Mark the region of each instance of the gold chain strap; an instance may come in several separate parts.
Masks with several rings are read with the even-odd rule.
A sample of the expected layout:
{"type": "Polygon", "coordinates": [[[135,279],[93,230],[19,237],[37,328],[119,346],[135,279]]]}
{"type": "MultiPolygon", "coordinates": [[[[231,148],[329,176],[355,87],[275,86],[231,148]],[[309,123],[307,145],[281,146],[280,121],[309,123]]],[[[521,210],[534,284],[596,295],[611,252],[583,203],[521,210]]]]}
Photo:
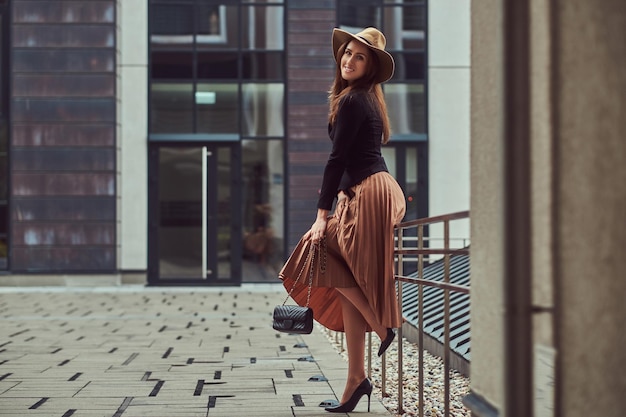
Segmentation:
{"type": "Polygon", "coordinates": [[[294,290],[296,285],[300,278],[310,257],[311,265],[309,275],[309,281],[307,298],[306,307],[309,307],[314,272],[315,264],[314,266],[316,248],[319,246],[321,256],[320,269],[321,273],[325,273],[326,269],[326,244],[325,237],[320,240],[319,244],[311,243],[309,251],[301,269],[288,294],[283,303],[283,305],[285,304],[291,295],[294,290]]]}
{"type": "Polygon", "coordinates": [[[327,254],[326,239],[324,236],[320,241],[321,260],[320,267],[320,271],[323,275],[324,274],[326,270],[326,260],[327,254]]]}

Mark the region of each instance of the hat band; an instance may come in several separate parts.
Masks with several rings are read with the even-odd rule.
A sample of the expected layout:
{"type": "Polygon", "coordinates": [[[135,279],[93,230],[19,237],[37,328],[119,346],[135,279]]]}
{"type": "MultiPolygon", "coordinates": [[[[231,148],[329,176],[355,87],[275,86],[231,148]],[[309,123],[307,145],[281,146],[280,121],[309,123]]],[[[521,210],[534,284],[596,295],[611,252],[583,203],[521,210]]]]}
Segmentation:
{"type": "Polygon", "coordinates": [[[368,45],[373,46],[371,42],[362,36],[358,35],[356,35],[360,38],[365,41],[368,45]]]}

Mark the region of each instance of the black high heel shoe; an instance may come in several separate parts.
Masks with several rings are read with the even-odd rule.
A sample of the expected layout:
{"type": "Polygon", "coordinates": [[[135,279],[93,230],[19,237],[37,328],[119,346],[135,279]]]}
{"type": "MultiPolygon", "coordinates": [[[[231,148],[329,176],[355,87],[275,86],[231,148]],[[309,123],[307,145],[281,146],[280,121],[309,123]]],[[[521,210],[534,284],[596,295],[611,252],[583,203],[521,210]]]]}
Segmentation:
{"type": "Polygon", "coordinates": [[[356,389],[350,398],[344,403],[337,406],[331,407],[326,407],[325,410],[332,413],[347,413],[353,411],[356,406],[363,395],[367,395],[368,399],[368,412],[370,412],[370,404],[372,389],[372,385],[370,381],[366,377],[362,382],[356,389]]]}
{"type": "Polygon", "coordinates": [[[392,328],[387,328],[387,335],[385,339],[381,341],[381,344],[379,348],[378,355],[379,357],[383,355],[384,353],[389,347],[394,339],[396,335],[396,334],[392,328]]]}

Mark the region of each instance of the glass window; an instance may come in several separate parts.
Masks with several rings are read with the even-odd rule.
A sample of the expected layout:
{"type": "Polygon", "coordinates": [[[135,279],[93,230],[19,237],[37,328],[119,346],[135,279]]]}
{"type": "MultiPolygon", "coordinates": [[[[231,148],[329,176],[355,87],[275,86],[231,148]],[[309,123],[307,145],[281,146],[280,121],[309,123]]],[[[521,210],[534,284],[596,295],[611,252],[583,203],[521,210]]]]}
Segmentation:
{"type": "Polygon", "coordinates": [[[419,194],[418,187],[418,164],[417,149],[413,147],[407,147],[405,153],[406,172],[405,183],[406,213],[405,220],[411,220],[418,217],[418,198],[419,194]]]}
{"type": "Polygon", "coordinates": [[[283,118],[284,112],[284,86],[281,82],[272,84],[244,84],[242,87],[242,107],[243,111],[242,132],[244,136],[284,136],[284,122],[283,118]]]}
{"type": "Polygon", "coordinates": [[[200,79],[237,79],[239,75],[238,64],[238,52],[199,52],[197,55],[197,77],[200,79]]]}
{"type": "Polygon", "coordinates": [[[153,48],[164,47],[175,45],[177,49],[190,48],[193,43],[194,17],[194,8],[192,3],[169,3],[165,4],[157,3],[153,4],[151,8],[151,18],[150,22],[151,36],[151,41],[153,48]]]}
{"type": "Polygon", "coordinates": [[[243,53],[242,60],[242,77],[247,80],[249,79],[258,80],[278,80],[283,81],[285,72],[284,69],[285,68],[284,64],[285,60],[283,52],[249,52],[247,53],[243,53]]]}
{"type": "Polygon", "coordinates": [[[384,19],[385,27],[392,28],[391,35],[401,33],[404,37],[413,38],[421,34],[422,39],[426,26],[426,8],[422,5],[415,5],[411,6],[407,5],[402,5],[394,7],[384,7],[384,19]]]}
{"type": "Polygon", "coordinates": [[[165,51],[157,51],[152,52],[151,61],[151,74],[153,79],[189,79],[193,78],[193,56],[191,52],[165,51]]]}
{"type": "Polygon", "coordinates": [[[391,4],[406,4],[404,5],[414,4],[425,5],[426,1],[427,0],[384,0],[384,3],[391,4]]]}
{"type": "Polygon", "coordinates": [[[202,177],[203,155],[202,148],[198,147],[185,148],[163,147],[159,149],[159,191],[158,195],[159,215],[158,223],[159,227],[159,267],[162,278],[184,278],[202,276],[202,240],[203,198],[202,177]]]}
{"type": "MultiPolygon", "coordinates": [[[[8,180],[7,176],[8,168],[8,161],[7,152],[3,150],[4,151],[0,151],[0,206],[4,205],[8,198],[8,180]]],[[[0,234],[6,232],[6,224],[2,221],[0,221],[0,234]]],[[[5,220],[2,217],[0,220],[5,220]]]]}
{"type": "Polygon", "coordinates": [[[256,3],[254,4],[265,3],[280,4],[284,3],[284,0],[243,0],[242,2],[243,4],[250,3],[256,3]]]}
{"type": "Polygon", "coordinates": [[[151,122],[150,131],[153,133],[193,133],[193,110],[194,106],[193,97],[193,85],[190,83],[153,83],[151,87],[150,118],[151,122]]]}
{"type": "Polygon", "coordinates": [[[197,111],[197,132],[206,133],[232,133],[239,134],[239,112],[238,95],[239,89],[238,84],[203,84],[197,84],[197,90],[195,93],[195,103],[197,111]]]}
{"type": "Polygon", "coordinates": [[[249,49],[284,50],[283,28],[282,24],[283,20],[283,6],[251,6],[242,8],[242,48],[249,49]]]}
{"type": "Polygon", "coordinates": [[[237,49],[239,46],[239,40],[241,28],[239,26],[239,14],[237,6],[229,6],[217,4],[211,2],[199,1],[196,8],[197,23],[196,44],[199,49],[237,49]]]}
{"type": "Polygon", "coordinates": [[[240,2],[229,0],[222,3],[199,0],[151,0],[151,78],[154,83],[151,87],[150,133],[185,133],[234,134],[251,137],[284,136],[283,113],[285,68],[284,37],[284,5],[280,2],[240,2]],[[245,87],[238,87],[243,81],[260,80],[273,84],[250,84],[245,87]],[[190,80],[189,84],[175,83],[182,80],[190,80]],[[169,80],[161,83],[155,80],[169,80]]]}
{"type": "Polygon", "coordinates": [[[166,48],[191,49],[195,46],[214,48],[238,48],[239,39],[238,18],[238,8],[234,6],[229,6],[202,1],[193,2],[193,1],[171,2],[154,2],[151,8],[151,43],[154,49],[166,48]]]}
{"type": "Polygon", "coordinates": [[[217,188],[217,240],[216,245],[218,269],[218,279],[228,279],[232,277],[231,267],[232,263],[231,249],[232,233],[232,197],[231,193],[232,175],[232,164],[231,149],[226,147],[217,148],[217,188]]]}
{"type": "Polygon", "coordinates": [[[262,268],[257,269],[266,279],[275,277],[282,265],[284,233],[283,221],[284,217],[284,177],[283,160],[284,146],[282,140],[242,140],[242,181],[243,187],[244,263],[255,263],[262,268]]]}
{"type": "Polygon", "coordinates": [[[409,53],[393,52],[395,63],[395,69],[393,77],[393,81],[420,80],[425,80],[425,73],[426,69],[424,59],[424,52],[414,53],[409,53]]]}
{"type": "Polygon", "coordinates": [[[355,29],[359,30],[368,26],[381,27],[381,19],[380,0],[340,0],[338,6],[338,22],[340,27],[345,30],[352,31],[351,29],[355,29]]]}
{"type": "Polygon", "coordinates": [[[385,84],[384,88],[385,94],[385,99],[388,109],[392,133],[394,135],[413,135],[426,133],[426,116],[424,88],[424,84],[385,84]]]}
{"type": "Polygon", "coordinates": [[[392,176],[397,177],[396,149],[393,146],[389,145],[390,146],[383,146],[381,150],[384,159],[389,172],[392,176]]]}
{"type": "Polygon", "coordinates": [[[416,145],[405,142],[392,141],[382,148],[382,153],[390,173],[393,176],[397,179],[404,192],[406,204],[406,208],[405,221],[417,219],[426,215],[428,203],[427,200],[427,161],[425,158],[427,144],[424,141],[416,145]]]}
{"type": "MultiPolygon", "coordinates": [[[[243,138],[239,143],[229,142],[229,153],[219,156],[217,178],[207,178],[208,182],[218,181],[217,243],[219,280],[240,272],[237,263],[241,262],[242,279],[249,282],[273,281],[284,259],[284,190],[285,80],[286,76],[285,43],[285,1],[279,0],[150,0],[150,56],[151,60],[150,133],[172,135],[150,137],[156,141],[194,140],[218,143],[236,138],[243,138]],[[233,242],[243,247],[243,259],[233,259],[233,242]],[[234,200],[241,204],[243,214],[233,212],[228,205],[234,200]],[[241,186],[232,196],[226,184],[241,186]],[[178,133],[193,133],[198,135],[178,137],[178,133]],[[233,230],[243,231],[230,238],[233,230]]],[[[176,148],[187,149],[192,144],[181,142],[176,148]]]]}

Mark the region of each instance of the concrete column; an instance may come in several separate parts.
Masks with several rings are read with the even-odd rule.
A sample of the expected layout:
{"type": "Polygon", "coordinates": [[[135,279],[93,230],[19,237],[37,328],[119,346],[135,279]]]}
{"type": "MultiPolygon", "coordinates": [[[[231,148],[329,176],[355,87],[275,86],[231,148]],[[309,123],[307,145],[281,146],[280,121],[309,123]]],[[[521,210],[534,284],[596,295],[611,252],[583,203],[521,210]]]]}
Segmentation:
{"type": "MultiPolygon", "coordinates": [[[[622,42],[626,37],[626,2],[615,0],[593,3],[583,0],[531,0],[528,37],[530,44],[530,136],[529,185],[531,261],[528,279],[532,285],[533,417],[584,417],[592,415],[615,417],[623,415],[626,374],[622,370],[626,361],[625,304],[626,236],[626,141],[623,136],[626,131],[626,50],[622,42]]],[[[472,327],[471,402],[476,416],[504,416],[508,401],[503,389],[511,383],[504,374],[506,330],[503,325],[505,273],[505,209],[502,202],[511,190],[503,187],[504,165],[515,162],[503,158],[503,145],[512,138],[504,136],[504,110],[516,111],[516,103],[504,101],[503,78],[503,47],[502,1],[492,0],[472,3],[472,143],[471,147],[472,279],[472,327]]]]}
{"type": "MultiPolygon", "coordinates": [[[[465,0],[439,0],[428,4],[428,107],[429,159],[429,216],[433,216],[468,210],[470,202],[470,3],[465,0]]],[[[458,221],[451,224],[451,236],[457,238],[469,238],[469,221],[458,221]]],[[[433,238],[443,238],[443,227],[431,226],[429,235],[433,238]]]]}
{"type": "Polygon", "coordinates": [[[148,9],[148,0],[121,0],[117,2],[118,48],[117,63],[117,130],[118,212],[118,268],[123,272],[136,272],[140,274],[132,279],[142,283],[146,281],[145,274],[147,267],[147,122],[148,100],[147,90],[148,64],[147,48],[149,40],[147,23],[148,9]]]}
{"type": "Polygon", "coordinates": [[[626,258],[624,254],[626,246],[626,72],[626,3],[622,0],[591,2],[583,0],[554,0],[554,55],[556,67],[554,72],[555,142],[555,216],[554,220],[555,248],[554,252],[557,308],[557,415],[572,417],[592,416],[621,417],[625,414],[626,372],[626,333],[623,326],[626,321],[626,258]]]}
{"type": "Polygon", "coordinates": [[[497,0],[472,2],[471,25],[472,40],[471,113],[471,268],[472,273],[471,294],[472,349],[471,358],[471,388],[476,400],[493,405],[504,404],[503,310],[504,239],[503,196],[504,185],[503,144],[501,139],[504,120],[503,104],[502,53],[502,2],[497,0]]]}

